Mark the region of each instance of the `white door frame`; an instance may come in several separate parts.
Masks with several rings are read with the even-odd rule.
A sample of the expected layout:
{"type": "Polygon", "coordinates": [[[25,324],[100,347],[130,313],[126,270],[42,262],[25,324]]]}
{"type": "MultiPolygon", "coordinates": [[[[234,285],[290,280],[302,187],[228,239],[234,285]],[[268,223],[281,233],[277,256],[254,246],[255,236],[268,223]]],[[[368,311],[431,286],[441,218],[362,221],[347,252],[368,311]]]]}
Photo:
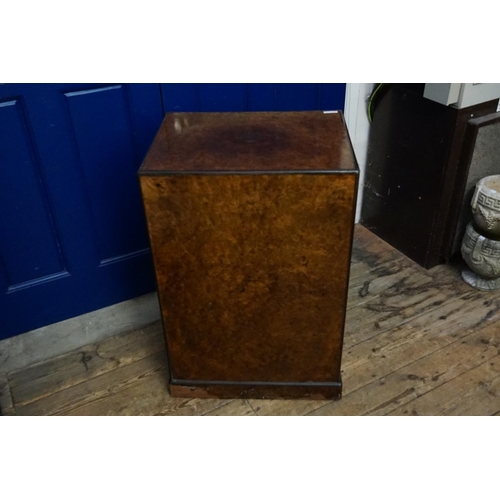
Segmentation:
{"type": "Polygon", "coordinates": [[[346,90],[344,112],[346,122],[351,140],[359,167],[360,173],[356,213],[356,223],[360,220],[363,193],[363,189],[366,167],[366,163],[370,125],[367,115],[367,102],[374,85],[373,83],[347,83],[346,90]]]}

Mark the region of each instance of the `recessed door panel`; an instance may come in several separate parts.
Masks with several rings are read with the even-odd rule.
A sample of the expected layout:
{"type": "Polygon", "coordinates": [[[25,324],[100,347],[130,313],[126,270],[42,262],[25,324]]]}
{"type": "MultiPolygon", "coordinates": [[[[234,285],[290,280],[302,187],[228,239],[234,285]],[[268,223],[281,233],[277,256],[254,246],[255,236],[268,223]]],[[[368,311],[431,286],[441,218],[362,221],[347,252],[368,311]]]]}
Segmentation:
{"type": "Polygon", "coordinates": [[[2,191],[0,197],[0,252],[7,291],[12,292],[27,286],[32,286],[43,281],[67,275],[61,245],[53,219],[50,194],[47,190],[43,173],[43,167],[32,132],[29,118],[24,107],[22,97],[16,97],[0,103],[0,136],[2,140],[0,151],[0,185],[2,191]]]}

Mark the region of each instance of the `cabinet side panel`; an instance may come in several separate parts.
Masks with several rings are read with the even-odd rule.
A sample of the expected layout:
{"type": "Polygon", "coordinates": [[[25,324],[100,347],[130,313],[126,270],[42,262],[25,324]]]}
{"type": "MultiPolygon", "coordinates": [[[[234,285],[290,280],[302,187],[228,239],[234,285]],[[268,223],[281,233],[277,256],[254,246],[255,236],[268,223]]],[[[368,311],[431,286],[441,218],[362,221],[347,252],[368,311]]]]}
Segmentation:
{"type": "Polygon", "coordinates": [[[297,382],[329,382],[339,380],[355,194],[356,175],[351,174],[281,175],[180,175],[141,177],[141,181],[156,271],[173,378],[185,380],[297,382]]]}

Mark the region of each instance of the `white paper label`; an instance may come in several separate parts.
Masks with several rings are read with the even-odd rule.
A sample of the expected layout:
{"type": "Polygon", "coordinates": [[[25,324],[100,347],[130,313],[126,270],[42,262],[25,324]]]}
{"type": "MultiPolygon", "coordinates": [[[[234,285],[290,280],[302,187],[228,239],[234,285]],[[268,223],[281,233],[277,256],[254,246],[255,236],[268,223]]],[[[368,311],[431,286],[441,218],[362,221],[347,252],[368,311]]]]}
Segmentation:
{"type": "Polygon", "coordinates": [[[330,110],[326,111],[323,111],[324,114],[337,113],[338,113],[338,110],[330,110]]]}

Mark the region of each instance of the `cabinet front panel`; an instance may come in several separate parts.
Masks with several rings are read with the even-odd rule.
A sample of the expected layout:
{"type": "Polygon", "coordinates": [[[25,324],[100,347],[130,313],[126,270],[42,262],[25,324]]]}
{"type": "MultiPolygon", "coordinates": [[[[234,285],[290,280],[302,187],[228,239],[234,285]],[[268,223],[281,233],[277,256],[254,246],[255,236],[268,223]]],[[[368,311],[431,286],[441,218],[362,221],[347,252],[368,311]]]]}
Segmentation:
{"type": "Polygon", "coordinates": [[[195,175],[140,176],[158,283],[158,287],[170,358],[172,379],[213,381],[334,382],[340,380],[340,364],[355,202],[356,174],[195,175]]]}

